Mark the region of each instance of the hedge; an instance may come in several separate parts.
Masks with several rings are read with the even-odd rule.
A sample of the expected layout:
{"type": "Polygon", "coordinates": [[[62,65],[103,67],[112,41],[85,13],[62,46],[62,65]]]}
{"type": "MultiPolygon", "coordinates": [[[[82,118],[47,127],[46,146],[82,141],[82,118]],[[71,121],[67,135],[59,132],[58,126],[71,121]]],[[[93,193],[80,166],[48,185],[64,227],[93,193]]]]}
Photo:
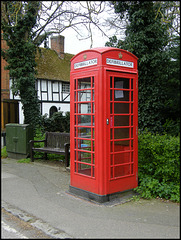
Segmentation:
{"type": "Polygon", "coordinates": [[[162,135],[150,133],[151,132],[144,131],[143,133],[139,132],[138,143],[138,174],[139,182],[138,186],[136,190],[140,195],[141,197],[149,199],[158,197],[178,202],[180,201],[180,138],[172,136],[166,134],[162,135]]]}

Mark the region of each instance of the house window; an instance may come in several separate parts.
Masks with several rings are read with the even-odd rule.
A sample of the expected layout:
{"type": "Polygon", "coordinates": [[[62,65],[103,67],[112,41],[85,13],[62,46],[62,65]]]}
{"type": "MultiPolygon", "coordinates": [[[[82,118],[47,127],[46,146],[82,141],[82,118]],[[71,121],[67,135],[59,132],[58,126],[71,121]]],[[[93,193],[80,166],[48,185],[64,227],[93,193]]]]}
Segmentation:
{"type": "Polygon", "coordinates": [[[63,83],[62,86],[62,92],[65,93],[69,93],[70,91],[70,84],[67,84],[63,83]]]}
{"type": "Polygon", "coordinates": [[[52,101],[60,101],[59,88],[59,82],[57,81],[53,81],[52,84],[52,101]]]}
{"type": "Polygon", "coordinates": [[[47,80],[43,80],[40,82],[41,86],[40,84],[41,96],[41,100],[47,101],[48,99],[48,81],[47,80]]]}

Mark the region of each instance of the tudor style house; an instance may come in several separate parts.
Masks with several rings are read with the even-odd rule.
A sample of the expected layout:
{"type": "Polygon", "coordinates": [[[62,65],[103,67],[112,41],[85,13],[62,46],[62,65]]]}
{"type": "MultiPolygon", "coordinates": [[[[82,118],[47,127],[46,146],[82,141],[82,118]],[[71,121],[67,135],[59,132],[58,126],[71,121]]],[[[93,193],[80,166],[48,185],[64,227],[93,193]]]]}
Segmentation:
{"type": "MultiPolygon", "coordinates": [[[[44,48],[40,48],[41,52],[37,51],[36,59],[37,65],[36,88],[41,108],[41,115],[47,114],[50,118],[54,112],[62,111],[64,115],[66,111],[70,111],[70,59],[75,55],[69,54],[64,52],[64,36],[59,35],[51,37],[51,49],[44,48]]],[[[1,73],[2,84],[1,85],[2,90],[1,95],[1,129],[5,129],[5,124],[10,123],[18,123],[23,124],[24,120],[21,101],[19,96],[13,96],[11,89],[13,79],[9,78],[9,71],[3,69],[3,74],[1,73]],[[2,97],[2,93],[4,94],[2,97]]]]}

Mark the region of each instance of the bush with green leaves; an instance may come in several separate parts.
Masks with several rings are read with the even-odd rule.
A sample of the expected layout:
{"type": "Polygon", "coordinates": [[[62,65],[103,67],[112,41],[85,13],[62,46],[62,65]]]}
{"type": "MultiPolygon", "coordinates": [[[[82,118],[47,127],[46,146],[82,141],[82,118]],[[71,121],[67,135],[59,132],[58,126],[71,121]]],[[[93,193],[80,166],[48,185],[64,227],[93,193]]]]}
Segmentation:
{"type": "Polygon", "coordinates": [[[6,146],[4,146],[1,150],[1,157],[3,158],[7,158],[8,157],[6,149],[6,146]]]}
{"type": "Polygon", "coordinates": [[[50,132],[70,132],[70,112],[66,112],[64,117],[62,112],[56,112],[51,116],[53,117],[48,118],[46,113],[42,118],[42,129],[45,133],[46,131],[50,132]]]}
{"type": "Polygon", "coordinates": [[[148,199],[159,197],[162,198],[178,202],[180,201],[180,138],[172,136],[165,134],[166,135],[153,134],[149,132],[145,131],[139,134],[138,141],[138,172],[139,184],[136,190],[140,195],[142,197],[148,199]]]}

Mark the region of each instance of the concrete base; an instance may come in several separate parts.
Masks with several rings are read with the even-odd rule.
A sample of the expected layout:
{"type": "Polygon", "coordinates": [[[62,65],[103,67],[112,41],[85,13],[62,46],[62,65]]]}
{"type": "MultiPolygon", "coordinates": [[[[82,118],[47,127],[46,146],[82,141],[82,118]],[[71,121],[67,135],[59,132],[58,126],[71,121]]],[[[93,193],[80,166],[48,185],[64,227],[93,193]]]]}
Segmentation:
{"type": "Polygon", "coordinates": [[[111,194],[105,195],[100,195],[87,191],[71,186],[69,186],[69,193],[72,193],[73,195],[77,195],[86,199],[90,201],[90,200],[93,201],[100,203],[104,203],[112,201],[118,201],[123,203],[127,201],[135,195],[134,191],[132,190],[133,189],[122,192],[119,192],[111,194]]]}

